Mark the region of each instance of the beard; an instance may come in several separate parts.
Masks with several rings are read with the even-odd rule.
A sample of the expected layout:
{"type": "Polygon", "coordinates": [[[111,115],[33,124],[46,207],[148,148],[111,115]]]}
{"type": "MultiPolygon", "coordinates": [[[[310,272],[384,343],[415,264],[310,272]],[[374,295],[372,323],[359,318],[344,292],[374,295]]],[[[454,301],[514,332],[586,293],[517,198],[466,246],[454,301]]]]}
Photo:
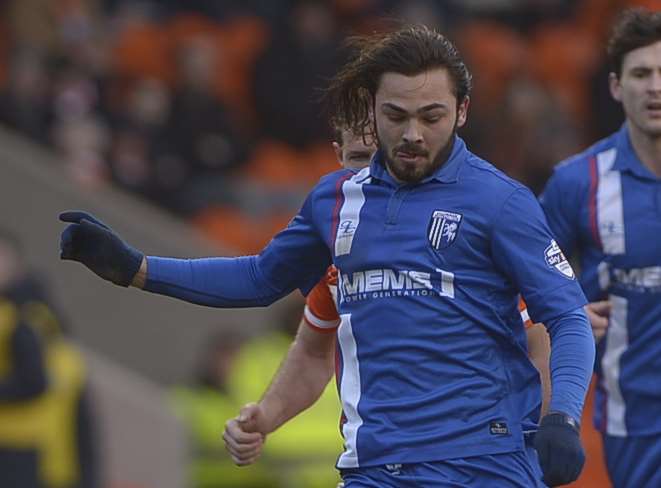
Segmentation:
{"type": "Polygon", "coordinates": [[[401,182],[409,184],[417,183],[430,176],[447,161],[452,151],[457,128],[456,123],[448,139],[435,156],[430,160],[428,151],[416,144],[406,142],[398,145],[393,148],[389,148],[377,135],[378,144],[381,149],[384,156],[386,166],[394,177],[401,182]],[[428,159],[426,162],[420,163],[401,161],[396,158],[397,152],[402,152],[428,159]]]}

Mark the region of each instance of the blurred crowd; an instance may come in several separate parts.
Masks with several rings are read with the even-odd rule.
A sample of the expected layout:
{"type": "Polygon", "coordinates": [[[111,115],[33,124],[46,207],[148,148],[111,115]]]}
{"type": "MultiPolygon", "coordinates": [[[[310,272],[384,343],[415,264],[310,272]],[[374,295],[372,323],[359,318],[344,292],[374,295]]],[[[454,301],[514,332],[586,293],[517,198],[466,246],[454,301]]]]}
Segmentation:
{"type": "Polygon", "coordinates": [[[343,41],[348,35],[372,32],[396,20],[423,23],[440,29],[456,42],[475,77],[469,121],[461,133],[475,152],[539,192],[555,163],[617,127],[622,116],[608,95],[604,43],[612,16],[626,6],[643,4],[658,9],[658,0],[190,0],[8,0],[4,2],[0,25],[0,121],[40,142],[58,150],[69,174],[87,188],[111,181],[190,221],[206,234],[238,252],[255,252],[294,214],[303,197],[321,175],[337,168],[330,144],[331,132],[320,100],[322,89],[344,59],[343,41]]]}
{"type": "Polygon", "coordinates": [[[96,488],[100,486],[96,431],[97,427],[84,358],[76,343],[69,338],[66,321],[62,313],[52,304],[47,284],[41,275],[33,270],[25,258],[22,244],[14,234],[0,227],[0,486],[27,488],[96,488]]]}

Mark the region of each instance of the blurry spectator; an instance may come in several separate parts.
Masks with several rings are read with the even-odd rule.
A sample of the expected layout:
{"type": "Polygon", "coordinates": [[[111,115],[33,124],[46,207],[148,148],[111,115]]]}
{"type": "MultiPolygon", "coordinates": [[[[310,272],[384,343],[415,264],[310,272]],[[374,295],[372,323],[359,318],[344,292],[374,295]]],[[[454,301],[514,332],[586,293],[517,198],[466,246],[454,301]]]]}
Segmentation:
{"type": "Polygon", "coordinates": [[[114,179],[122,186],[145,196],[153,198],[167,206],[167,200],[160,200],[170,192],[174,195],[183,184],[187,175],[187,169],[184,162],[173,157],[173,145],[167,135],[167,126],[171,110],[171,91],[161,80],[144,78],[135,82],[128,93],[120,111],[116,117],[114,139],[110,155],[111,168],[114,179]],[[172,157],[172,163],[167,172],[159,171],[162,159],[172,157]]]}
{"type": "Polygon", "coordinates": [[[337,70],[339,58],[339,27],[328,3],[320,0],[297,0],[286,24],[274,30],[273,38],[268,48],[258,60],[255,69],[253,87],[256,107],[266,136],[278,139],[301,149],[310,143],[329,140],[329,132],[325,117],[319,112],[320,89],[337,70]]]}
{"type": "Polygon", "coordinates": [[[10,374],[0,382],[0,486],[27,488],[95,488],[99,486],[93,421],[85,368],[82,356],[75,346],[65,338],[59,318],[50,304],[42,283],[27,271],[18,241],[8,233],[0,230],[0,339],[3,343],[0,348],[6,356],[0,356],[0,374],[10,374]],[[13,453],[4,447],[13,443],[22,449],[13,453]],[[5,469],[5,453],[15,466],[5,469]],[[5,480],[4,476],[22,476],[14,481],[5,480]],[[12,348],[7,348],[8,341],[13,330],[12,348]]]}
{"type": "Polygon", "coordinates": [[[133,83],[116,118],[116,135],[110,157],[113,176],[121,185],[143,194],[175,212],[189,214],[216,201],[223,200],[227,174],[243,162],[247,153],[247,146],[231,115],[215,94],[218,56],[218,46],[208,38],[201,36],[186,41],[177,55],[177,82],[173,91],[164,82],[155,78],[143,78],[133,83]]]}
{"type": "MultiPolygon", "coordinates": [[[[337,48],[344,35],[381,28],[383,18],[422,23],[455,31],[461,50],[475,69],[471,124],[462,130],[477,152],[537,189],[547,177],[549,162],[557,156],[546,155],[536,146],[541,126],[547,129],[566,119],[576,131],[567,139],[552,136],[553,152],[560,158],[593,129],[592,139],[612,130],[620,112],[611,101],[601,76],[592,74],[600,68],[598,47],[610,17],[619,6],[630,3],[655,3],[651,0],[621,0],[617,2],[554,0],[450,0],[444,3],[431,0],[231,0],[220,2],[157,0],[12,0],[5,3],[9,64],[0,96],[0,121],[42,142],[55,144],[65,159],[67,168],[82,185],[92,186],[109,179],[185,217],[207,215],[219,207],[224,215],[244,211],[256,224],[245,226],[245,234],[259,237],[239,240],[261,242],[265,221],[283,216],[324,168],[313,149],[330,135],[318,103],[320,92],[346,53],[337,48]],[[533,120],[519,108],[533,105],[537,115],[541,106],[548,105],[552,120],[533,120]],[[515,119],[509,128],[503,125],[511,113],[515,119]]],[[[219,221],[222,235],[235,231],[219,221]]]]}
{"type": "Polygon", "coordinates": [[[541,83],[522,73],[511,81],[500,109],[490,114],[490,118],[481,122],[488,124],[483,132],[488,135],[482,140],[484,144],[483,149],[500,169],[529,186],[535,192],[539,192],[551,172],[556,161],[577,150],[581,143],[576,125],[553,96],[541,83]]]}
{"type": "Polygon", "coordinates": [[[412,0],[404,2],[399,2],[399,6],[395,12],[394,18],[406,23],[417,24],[423,24],[440,32],[446,32],[446,17],[447,13],[443,7],[442,2],[435,2],[431,0],[412,0]]]}
{"type": "Polygon", "coordinates": [[[12,53],[7,84],[0,96],[0,121],[38,141],[44,143],[49,142],[49,129],[52,118],[50,84],[50,79],[46,59],[36,51],[28,50],[17,50],[12,53]]]}
{"type": "Polygon", "coordinates": [[[522,32],[529,32],[535,29],[539,23],[551,20],[563,20],[569,18],[574,12],[579,2],[572,0],[537,0],[533,1],[525,0],[450,0],[449,7],[454,8],[467,18],[490,18],[522,32]]]}
{"type": "Polygon", "coordinates": [[[217,70],[215,64],[219,58],[216,51],[218,47],[208,39],[202,37],[192,40],[182,47],[178,57],[179,84],[175,90],[167,130],[175,155],[184,161],[189,171],[188,182],[181,200],[178,204],[179,210],[190,212],[198,206],[222,199],[223,186],[227,184],[226,177],[227,173],[245,161],[247,153],[247,145],[242,135],[236,128],[230,113],[215,95],[215,74],[217,70]]]}
{"type": "Polygon", "coordinates": [[[22,297],[23,272],[17,240],[3,231],[0,235],[0,485],[4,487],[42,488],[39,478],[39,460],[41,433],[41,418],[40,399],[47,386],[47,382],[42,347],[35,331],[21,318],[20,309],[22,297]]]}
{"type": "Polygon", "coordinates": [[[44,346],[49,383],[49,387],[41,401],[41,416],[40,475],[44,488],[100,488],[98,451],[94,413],[84,359],[76,345],[67,338],[58,319],[46,303],[39,302],[30,302],[23,307],[27,323],[38,331],[44,346]]]}
{"type": "Polygon", "coordinates": [[[102,0],[12,0],[7,3],[6,14],[9,19],[13,40],[16,47],[35,49],[51,57],[59,57],[67,55],[74,43],[85,42],[97,28],[100,11],[99,6],[102,0]]]}
{"type": "Polygon", "coordinates": [[[201,357],[195,382],[189,385],[177,386],[173,392],[173,402],[176,412],[189,430],[189,441],[190,465],[188,487],[193,488],[269,488],[277,486],[272,478],[267,476],[262,466],[252,466],[244,469],[234,466],[224,448],[220,437],[224,428],[225,421],[236,414],[239,404],[229,396],[227,383],[238,352],[245,339],[239,334],[231,331],[226,331],[209,340],[201,357]]]}
{"type": "Polygon", "coordinates": [[[54,112],[53,141],[63,157],[68,170],[76,180],[84,186],[94,186],[107,179],[106,157],[110,141],[109,129],[97,111],[100,101],[99,87],[83,69],[72,64],[68,64],[61,68],[54,85],[53,102],[54,112]]]}
{"type": "Polygon", "coordinates": [[[58,29],[55,14],[56,2],[48,0],[11,0],[5,3],[5,11],[10,29],[14,46],[19,49],[33,49],[51,56],[56,54],[58,43],[58,29]]]}

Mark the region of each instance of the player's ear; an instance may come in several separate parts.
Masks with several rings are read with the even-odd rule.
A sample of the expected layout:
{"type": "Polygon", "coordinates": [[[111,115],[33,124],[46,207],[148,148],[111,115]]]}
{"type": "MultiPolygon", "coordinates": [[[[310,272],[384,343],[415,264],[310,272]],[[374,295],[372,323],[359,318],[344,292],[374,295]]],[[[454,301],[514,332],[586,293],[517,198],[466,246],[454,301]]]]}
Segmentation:
{"type": "Polygon", "coordinates": [[[616,101],[621,102],[621,85],[620,80],[618,76],[615,72],[610,72],[608,79],[609,83],[609,87],[611,95],[616,101]]]}
{"type": "Polygon", "coordinates": [[[466,96],[459,104],[457,108],[457,120],[456,124],[458,128],[463,126],[466,123],[468,111],[468,108],[470,104],[470,97],[466,96]]]}
{"type": "Polygon", "coordinates": [[[338,162],[342,167],[344,164],[344,160],[342,152],[342,147],[338,142],[334,141],[333,143],[332,141],[332,146],[338,162]]]}

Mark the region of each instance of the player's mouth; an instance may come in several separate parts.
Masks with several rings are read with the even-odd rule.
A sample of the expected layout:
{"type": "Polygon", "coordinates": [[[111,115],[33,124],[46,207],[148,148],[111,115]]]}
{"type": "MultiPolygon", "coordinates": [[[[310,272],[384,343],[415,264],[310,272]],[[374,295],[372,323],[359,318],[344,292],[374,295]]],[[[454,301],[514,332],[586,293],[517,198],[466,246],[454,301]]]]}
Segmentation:
{"type": "Polygon", "coordinates": [[[406,162],[416,162],[422,159],[424,157],[418,154],[400,151],[399,150],[396,154],[399,159],[406,162]]]}
{"type": "Polygon", "coordinates": [[[654,101],[646,104],[646,109],[650,116],[654,118],[661,118],[661,101],[654,101]]]}
{"type": "Polygon", "coordinates": [[[404,162],[413,163],[418,162],[424,160],[427,155],[426,151],[419,149],[415,148],[403,148],[395,151],[395,156],[399,159],[404,162]]]}

